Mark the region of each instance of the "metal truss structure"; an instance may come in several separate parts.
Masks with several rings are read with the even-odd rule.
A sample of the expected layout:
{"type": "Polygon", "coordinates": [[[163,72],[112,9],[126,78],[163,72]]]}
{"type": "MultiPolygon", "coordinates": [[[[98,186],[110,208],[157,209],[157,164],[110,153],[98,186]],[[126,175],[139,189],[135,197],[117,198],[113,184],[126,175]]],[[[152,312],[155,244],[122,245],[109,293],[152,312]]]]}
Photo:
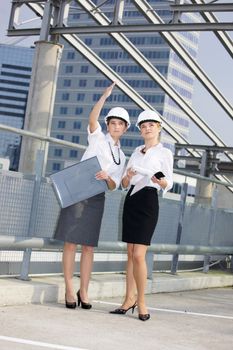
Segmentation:
{"type": "MultiPolygon", "coordinates": [[[[91,0],[76,0],[76,3],[80,6],[93,18],[97,25],[87,27],[83,26],[67,26],[65,19],[69,10],[71,0],[13,0],[8,32],[8,36],[39,35],[41,40],[49,40],[58,41],[61,36],[112,81],[117,81],[117,87],[121,90],[136,104],[142,109],[155,109],[146,101],[129,85],[88,47],[77,35],[87,33],[107,33],[123,48],[138,65],[142,67],[149,77],[157,83],[164,91],[215,145],[223,148],[227,146],[214,130],[212,130],[199,114],[194,110],[160,73],[127,38],[123,33],[142,32],[158,32],[197,78],[231,119],[233,119],[233,107],[230,103],[209,78],[208,76],[183,46],[179,42],[174,32],[183,31],[212,31],[216,36],[230,56],[233,57],[233,43],[230,37],[225,31],[233,31],[233,23],[220,23],[212,12],[227,11],[233,11],[233,3],[220,3],[212,2],[207,4],[202,0],[191,0],[185,3],[179,0],[175,0],[171,7],[174,12],[173,20],[170,24],[165,24],[150,4],[145,0],[131,0],[135,7],[147,20],[149,24],[141,25],[123,25],[124,0],[115,0],[114,11],[114,17],[112,21],[101,11],[101,6],[108,1],[106,0],[97,7],[91,0]],[[26,5],[38,16],[42,18],[41,28],[34,28],[22,29],[16,25],[21,5],[26,5]],[[181,23],[179,19],[181,12],[199,12],[204,21],[203,23],[181,23]]],[[[164,123],[164,130],[177,142],[186,146],[191,156],[200,157],[200,153],[188,147],[188,141],[162,118],[164,123]]],[[[226,153],[227,157],[232,161],[233,155],[226,153]]]]}

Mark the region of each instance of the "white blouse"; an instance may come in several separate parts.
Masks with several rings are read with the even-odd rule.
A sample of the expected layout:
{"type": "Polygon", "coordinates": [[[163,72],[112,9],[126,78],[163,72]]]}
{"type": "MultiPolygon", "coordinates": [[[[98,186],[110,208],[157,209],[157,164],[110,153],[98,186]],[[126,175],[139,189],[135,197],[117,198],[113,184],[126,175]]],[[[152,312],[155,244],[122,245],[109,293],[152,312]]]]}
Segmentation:
{"type": "MultiPolygon", "coordinates": [[[[144,169],[150,173],[154,174],[159,171],[163,172],[167,181],[167,187],[163,191],[164,195],[169,189],[171,189],[173,185],[173,156],[171,151],[163,146],[161,143],[160,143],[148,149],[144,155],[141,151],[146,145],[142,145],[136,148],[132,154],[127,165],[124,175],[125,176],[128,168],[140,168],[144,169]]],[[[129,185],[135,185],[146,176],[138,173],[132,177],[129,185]]],[[[162,188],[157,184],[153,183],[149,178],[148,180],[147,186],[154,187],[159,190],[162,188]]]]}
{"type": "Polygon", "coordinates": [[[100,124],[98,122],[98,127],[95,131],[91,133],[88,125],[88,146],[81,160],[88,159],[92,157],[97,156],[102,170],[106,171],[108,175],[112,178],[116,185],[116,189],[119,187],[124,169],[125,163],[126,158],[120,147],[120,142],[116,145],[109,133],[105,135],[102,131],[100,124]],[[114,157],[116,162],[121,164],[118,165],[114,162],[113,157],[114,157]],[[113,156],[111,153],[112,150],[113,156]]]}

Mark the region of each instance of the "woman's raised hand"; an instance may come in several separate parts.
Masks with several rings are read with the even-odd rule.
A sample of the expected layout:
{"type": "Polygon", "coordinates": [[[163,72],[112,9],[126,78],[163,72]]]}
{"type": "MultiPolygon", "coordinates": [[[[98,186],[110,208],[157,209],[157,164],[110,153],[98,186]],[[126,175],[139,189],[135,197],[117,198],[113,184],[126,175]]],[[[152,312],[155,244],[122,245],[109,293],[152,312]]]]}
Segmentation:
{"type": "Polygon", "coordinates": [[[114,81],[110,86],[106,88],[103,94],[103,96],[107,99],[111,94],[114,87],[116,83],[114,81]]]}

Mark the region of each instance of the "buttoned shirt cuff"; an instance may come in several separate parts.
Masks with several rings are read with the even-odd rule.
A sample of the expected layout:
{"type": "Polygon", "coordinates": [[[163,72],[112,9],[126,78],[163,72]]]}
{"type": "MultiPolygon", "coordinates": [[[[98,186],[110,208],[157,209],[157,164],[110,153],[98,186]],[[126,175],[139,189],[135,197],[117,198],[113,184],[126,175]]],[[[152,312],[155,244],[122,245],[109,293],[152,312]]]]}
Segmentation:
{"type": "Polygon", "coordinates": [[[173,184],[174,183],[169,182],[168,180],[167,182],[167,186],[163,189],[162,187],[162,194],[163,196],[172,188],[173,184]]]}

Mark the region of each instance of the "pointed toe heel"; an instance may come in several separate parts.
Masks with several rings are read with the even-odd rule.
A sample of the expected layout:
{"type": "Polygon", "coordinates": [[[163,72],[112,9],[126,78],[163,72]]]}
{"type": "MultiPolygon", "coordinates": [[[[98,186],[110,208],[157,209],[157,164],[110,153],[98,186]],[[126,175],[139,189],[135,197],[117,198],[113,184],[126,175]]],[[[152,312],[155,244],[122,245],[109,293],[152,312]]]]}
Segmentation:
{"type": "Polygon", "coordinates": [[[92,308],[92,304],[88,303],[82,301],[80,294],[80,289],[77,293],[78,307],[79,307],[81,303],[81,308],[86,309],[90,309],[92,308]]]}
{"type": "Polygon", "coordinates": [[[120,314],[118,315],[122,314],[120,315],[126,314],[131,308],[132,310],[132,315],[134,312],[134,310],[137,305],[137,302],[134,303],[134,304],[127,309],[119,308],[116,309],[109,312],[109,313],[114,314],[120,314]]]}
{"type": "Polygon", "coordinates": [[[139,320],[144,321],[146,321],[150,319],[150,314],[139,314],[138,316],[139,320]]]}

